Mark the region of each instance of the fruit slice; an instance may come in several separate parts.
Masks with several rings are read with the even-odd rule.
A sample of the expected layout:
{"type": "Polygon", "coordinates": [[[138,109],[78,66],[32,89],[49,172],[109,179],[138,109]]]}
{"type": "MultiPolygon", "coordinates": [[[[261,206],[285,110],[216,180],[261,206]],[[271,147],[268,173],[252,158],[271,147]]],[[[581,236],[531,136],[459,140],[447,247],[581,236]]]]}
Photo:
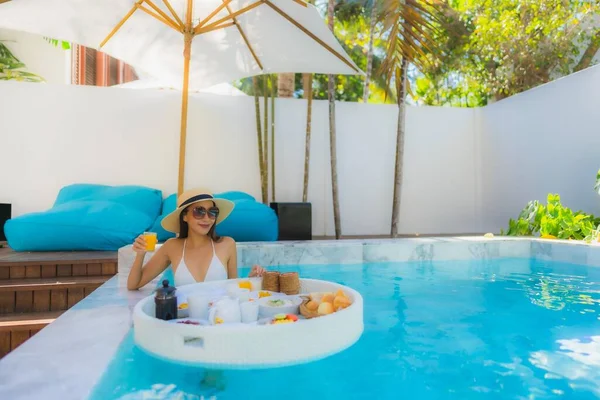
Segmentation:
{"type": "Polygon", "coordinates": [[[243,289],[247,289],[251,291],[252,290],[252,286],[250,281],[239,281],[238,284],[239,288],[243,289]]]}

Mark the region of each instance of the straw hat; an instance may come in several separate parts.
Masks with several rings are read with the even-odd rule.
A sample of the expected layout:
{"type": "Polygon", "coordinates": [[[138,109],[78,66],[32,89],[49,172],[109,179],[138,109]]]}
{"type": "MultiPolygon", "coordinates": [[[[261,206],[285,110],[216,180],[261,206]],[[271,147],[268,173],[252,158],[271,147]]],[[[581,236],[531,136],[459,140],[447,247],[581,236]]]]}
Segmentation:
{"type": "Polygon", "coordinates": [[[165,217],[161,222],[162,227],[166,230],[175,233],[179,233],[180,227],[179,219],[182,211],[187,207],[193,204],[208,200],[212,200],[219,209],[219,214],[216,220],[216,224],[218,224],[228,217],[234,207],[234,202],[225,199],[215,198],[211,192],[202,188],[197,189],[192,189],[182,193],[178,198],[177,203],[177,208],[165,217]]]}

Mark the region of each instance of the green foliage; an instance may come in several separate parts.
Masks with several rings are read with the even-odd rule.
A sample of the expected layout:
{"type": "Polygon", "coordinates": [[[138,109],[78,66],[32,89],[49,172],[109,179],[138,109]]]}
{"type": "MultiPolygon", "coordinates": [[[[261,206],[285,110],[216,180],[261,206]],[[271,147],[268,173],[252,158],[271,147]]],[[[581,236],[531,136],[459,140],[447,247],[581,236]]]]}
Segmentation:
{"type": "Polygon", "coordinates": [[[45,37],[43,38],[49,43],[55,47],[59,47],[60,46],[63,50],[67,50],[71,49],[71,45],[70,42],[68,42],[56,39],[45,37]]]}
{"type": "Polygon", "coordinates": [[[538,201],[531,201],[527,205],[521,212],[517,220],[510,219],[508,231],[501,233],[510,236],[532,236],[538,233],[543,237],[551,237],[562,239],[588,240],[591,236],[591,234],[600,221],[596,216],[578,211],[574,212],[569,208],[562,205],[558,194],[548,194],[546,206],[538,201]]]}
{"type": "Polygon", "coordinates": [[[600,194],[600,170],[598,170],[596,177],[596,182],[594,188],[595,191],[599,194],[600,194]]]}
{"type": "Polygon", "coordinates": [[[444,19],[440,22],[440,36],[436,38],[444,46],[444,58],[423,72],[421,87],[415,98],[421,103],[432,105],[484,105],[489,98],[502,98],[519,93],[588,66],[592,58],[582,57],[588,47],[593,50],[599,30],[594,20],[600,13],[600,3],[596,1],[575,0],[449,0],[444,19]]]}
{"type": "Polygon", "coordinates": [[[44,82],[43,78],[37,75],[23,70],[26,68],[25,64],[15,57],[13,53],[0,40],[0,80],[13,80],[27,82],[44,82]]]}
{"type": "MultiPolygon", "coordinates": [[[[335,35],[344,49],[361,70],[366,71],[369,36],[371,7],[372,3],[366,0],[341,0],[336,3],[335,12],[336,17],[335,26],[335,35]]],[[[357,75],[338,75],[336,79],[335,99],[339,101],[361,101],[364,89],[364,77],[357,75]]],[[[375,103],[384,103],[387,96],[388,101],[395,101],[392,93],[387,90],[384,79],[372,73],[369,95],[369,101],[375,103]]],[[[380,67],[384,53],[385,41],[381,34],[382,25],[378,24],[375,29],[373,63],[373,71],[377,71],[380,67]]],[[[324,100],[328,98],[328,76],[321,74],[313,74],[313,99],[324,100]]],[[[252,78],[246,78],[234,83],[234,86],[248,94],[253,96],[252,83],[252,78]]],[[[303,98],[302,74],[296,74],[294,97],[303,98]]],[[[327,2],[318,2],[317,7],[325,10],[327,2]]]]}

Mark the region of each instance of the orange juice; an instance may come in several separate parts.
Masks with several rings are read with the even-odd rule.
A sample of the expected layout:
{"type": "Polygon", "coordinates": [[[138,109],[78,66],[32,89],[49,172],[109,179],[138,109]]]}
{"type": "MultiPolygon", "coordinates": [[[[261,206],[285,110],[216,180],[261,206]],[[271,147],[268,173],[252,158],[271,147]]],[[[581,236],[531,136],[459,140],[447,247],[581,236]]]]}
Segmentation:
{"type": "Polygon", "coordinates": [[[238,284],[239,288],[243,289],[247,289],[251,291],[252,290],[252,286],[250,281],[239,281],[238,284]]]}
{"type": "Polygon", "coordinates": [[[146,251],[150,251],[151,252],[155,250],[155,247],[157,243],[157,234],[154,232],[144,232],[144,237],[146,241],[146,251]]]}

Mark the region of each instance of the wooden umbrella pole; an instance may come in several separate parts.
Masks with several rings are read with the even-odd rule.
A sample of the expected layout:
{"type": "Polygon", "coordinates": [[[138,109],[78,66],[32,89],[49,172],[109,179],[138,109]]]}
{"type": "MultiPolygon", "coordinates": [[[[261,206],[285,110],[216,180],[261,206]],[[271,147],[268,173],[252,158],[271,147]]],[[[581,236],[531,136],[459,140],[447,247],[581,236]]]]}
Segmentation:
{"type": "Polygon", "coordinates": [[[188,103],[189,68],[190,64],[191,48],[191,44],[193,36],[190,32],[184,32],[184,68],[183,83],[182,98],[180,139],[179,160],[178,191],[178,197],[183,191],[184,185],[185,163],[186,143],[187,125],[188,103]]]}
{"type": "Polygon", "coordinates": [[[182,98],[180,139],[179,162],[178,187],[178,196],[183,192],[184,186],[186,143],[188,108],[189,75],[192,41],[194,36],[192,22],[191,24],[192,1],[188,0],[188,5],[186,23],[184,29],[184,64],[183,79],[182,98]]]}

